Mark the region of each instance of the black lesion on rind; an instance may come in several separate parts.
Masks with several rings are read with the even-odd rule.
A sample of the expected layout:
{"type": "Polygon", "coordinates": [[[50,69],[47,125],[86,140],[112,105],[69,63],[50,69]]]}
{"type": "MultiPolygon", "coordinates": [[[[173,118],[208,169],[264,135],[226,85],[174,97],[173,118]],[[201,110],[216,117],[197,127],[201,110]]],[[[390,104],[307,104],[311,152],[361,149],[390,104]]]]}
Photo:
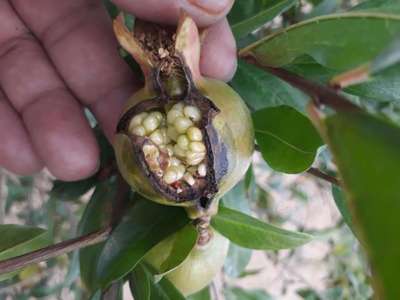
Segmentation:
{"type": "Polygon", "coordinates": [[[160,76],[160,70],[155,69],[152,75],[152,81],[154,89],[159,96],[152,99],[142,101],[125,112],[118,123],[117,132],[128,135],[132,142],[133,151],[136,159],[139,164],[144,176],[148,177],[151,184],[156,191],[166,198],[178,203],[183,202],[196,202],[199,207],[206,209],[210,206],[215,195],[218,191],[218,184],[222,177],[227,173],[229,165],[226,145],[219,138],[218,134],[212,124],[213,119],[220,111],[211,100],[202,95],[196,88],[191,77],[190,71],[182,61],[182,69],[186,78],[185,92],[181,99],[172,99],[165,93],[160,76]],[[204,142],[207,152],[205,162],[207,166],[207,174],[205,178],[197,177],[196,182],[194,186],[186,186],[179,194],[176,188],[163,182],[161,178],[151,171],[144,156],[143,147],[146,143],[152,144],[151,140],[147,137],[141,137],[130,134],[128,130],[131,119],[136,115],[145,111],[154,110],[165,111],[165,105],[171,102],[173,103],[182,100],[185,104],[197,106],[200,110],[202,114],[202,118],[199,123],[199,126],[202,131],[204,142]]]}

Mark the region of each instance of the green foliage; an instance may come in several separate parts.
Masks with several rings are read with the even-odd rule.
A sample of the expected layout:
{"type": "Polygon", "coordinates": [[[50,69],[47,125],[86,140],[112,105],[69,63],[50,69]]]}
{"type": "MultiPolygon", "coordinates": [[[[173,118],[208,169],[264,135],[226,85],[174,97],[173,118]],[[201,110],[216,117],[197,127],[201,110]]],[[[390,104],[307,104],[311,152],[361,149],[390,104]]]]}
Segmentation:
{"type": "MultiPolygon", "coordinates": [[[[105,227],[111,220],[112,203],[116,193],[116,182],[111,181],[98,184],[82,216],[78,229],[78,234],[81,235],[92,233],[105,227]]],[[[81,278],[89,292],[93,292],[97,290],[98,286],[96,274],[96,269],[99,257],[105,243],[100,243],[80,250],[79,252],[80,270],[81,278]]]]}
{"type": "Polygon", "coordinates": [[[237,287],[233,287],[228,289],[224,292],[226,299],[233,300],[272,300],[272,297],[269,295],[263,290],[245,290],[237,287]]]}
{"type": "Polygon", "coordinates": [[[136,200],[137,202],[127,213],[119,225],[115,228],[110,237],[106,242],[102,250],[97,267],[97,279],[101,287],[105,288],[112,282],[121,278],[130,272],[142,259],[149,250],[165,238],[187,224],[188,220],[183,209],[179,208],[169,207],[152,203],[137,196],[136,200]]]}
{"type": "Polygon", "coordinates": [[[268,73],[267,73],[252,65],[248,64],[241,60],[239,60],[238,69],[231,83],[232,87],[237,91],[246,102],[252,110],[256,111],[264,108],[282,105],[288,105],[295,108],[300,112],[305,113],[306,107],[309,97],[280,79],[268,73]]]}
{"type": "Polygon", "coordinates": [[[398,189],[400,182],[400,178],[398,174],[400,143],[400,129],[392,124],[365,114],[357,114],[341,113],[327,118],[325,122],[325,132],[327,140],[331,148],[343,180],[347,198],[354,214],[360,237],[367,249],[370,256],[375,274],[375,289],[382,299],[394,299],[400,295],[400,288],[397,282],[396,276],[400,262],[399,241],[396,237],[397,229],[400,225],[398,215],[400,204],[398,197],[398,189]]]}
{"type": "Polygon", "coordinates": [[[355,13],[357,12],[340,15],[331,15],[313,19],[300,23],[294,25],[263,39],[243,50],[241,54],[250,53],[256,57],[262,64],[273,66],[281,66],[286,65],[292,62],[298,57],[305,55],[309,55],[320,64],[332,69],[343,70],[355,67],[372,59],[390,43],[400,29],[400,17],[393,15],[371,14],[355,13]]]}
{"type": "MultiPolygon", "coordinates": [[[[47,231],[45,229],[34,227],[8,224],[6,225],[0,225],[0,261],[27,253],[36,250],[45,246],[50,243],[50,238],[47,231]]],[[[16,275],[19,272],[13,272],[5,274],[0,274],[0,281],[8,279],[16,275]]]]}
{"type": "Polygon", "coordinates": [[[351,228],[353,228],[351,213],[350,213],[348,205],[346,201],[345,196],[341,188],[335,185],[332,185],[332,195],[336,204],[336,205],[340,212],[346,224],[351,228]]]}
{"type": "Polygon", "coordinates": [[[252,217],[231,209],[221,206],[219,209],[218,215],[214,216],[211,222],[212,225],[215,229],[234,243],[242,247],[253,249],[275,250],[292,248],[300,246],[308,242],[313,238],[309,235],[304,233],[288,231],[260,221],[252,217]]]}
{"type": "Polygon", "coordinates": [[[262,154],[267,163],[275,170],[287,173],[300,173],[308,169],[314,161],[318,149],[323,143],[318,133],[308,118],[307,118],[289,106],[277,106],[279,107],[266,108],[253,114],[254,125],[256,140],[262,154]]]}
{"type": "Polygon", "coordinates": [[[129,281],[132,294],[135,298],[135,300],[185,300],[185,297],[181,295],[179,291],[175,288],[167,278],[163,278],[157,282],[154,279],[154,269],[147,265],[143,264],[139,264],[130,275],[130,281],[129,281]]]}
{"type": "Polygon", "coordinates": [[[189,300],[212,300],[211,292],[209,287],[207,287],[202,290],[192,295],[187,297],[186,299],[189,300]]]}
{"type": "Polygon", "coordinates": [[[239,39],[244,37],[271,20],[278,15],[286,11],[290,8],[295,5],[297,0],[278,0],[276,1],[263,1],[267,3],[265,3],[256,5],[254,2],[253,6],[255,7],[250,7],[248,1],[237,1],[239,5],[236,5],[235,9],[232,13],[230,18],[231,22],[231,27],[236,39],[239,39]],[[242,8],[248,9],[247,10],[249,17],[245,18],[244,19],[243,12],[234,11],[242,8]]]}
{"type": "Polygon", "coordinates": [[[188,256],[193,248],[195,247],[197,241],[198,235],[196,228],[191,224],[189,224],[178,231],[173,237],[172,247],[169,249],[164,249],[164,251],[170,250],[164,261],[160,264],[160,269],[157,273],[156,279],[161,279],[162,277],[178,267],[180,265],[181,265],[188,256]]]}

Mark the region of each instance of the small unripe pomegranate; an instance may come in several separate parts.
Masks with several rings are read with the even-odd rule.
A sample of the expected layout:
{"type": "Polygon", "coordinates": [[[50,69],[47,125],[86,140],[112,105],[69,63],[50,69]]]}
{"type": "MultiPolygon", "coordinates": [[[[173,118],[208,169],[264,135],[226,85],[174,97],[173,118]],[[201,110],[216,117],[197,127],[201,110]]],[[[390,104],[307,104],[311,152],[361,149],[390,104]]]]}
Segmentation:
{"type": "Polygon", "coordinates": [[[130,98],[118,125],[116,139],[114,143],[118,166],[125,180],[138,192],[147,198],[159,203],[186,207],[191,218],[215,214],[219,198],[229,190],[242,178],[249,166],[253,150],[254,136],[250,114],[243,100],[224,82],[202,77],[199,70],[200,50],[200,42],[198,30],[193,20],[183,13],[177,30],[137,20],[133,33],[127,29],[121,16],[114,21],[114,29],[121,46],[134,57],[141,67],[145,78],[145,86],[130,98]]]}
{"type": "MultiPolygon", "coordinates": [[[[187,296],[197,292],[207,286],[221,269],[227,254],[230,241],[208,226],[206,235],[208,235],[207,239],[202,241],[200,237],[196,245],[189,255],[181,265],[166,275],[166,276],[183,295],[187,296]]],[[[159,270],[173,246],[175,236],[172,235],[154,247],[144,258],[146,262],[152,265],[155,269],[159,270]]]]}

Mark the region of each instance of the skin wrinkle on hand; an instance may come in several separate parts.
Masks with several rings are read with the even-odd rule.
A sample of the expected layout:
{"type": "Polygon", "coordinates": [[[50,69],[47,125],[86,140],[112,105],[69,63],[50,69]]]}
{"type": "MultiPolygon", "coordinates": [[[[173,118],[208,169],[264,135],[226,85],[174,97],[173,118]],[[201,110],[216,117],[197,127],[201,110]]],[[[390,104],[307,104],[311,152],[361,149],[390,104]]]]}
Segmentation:
{"type": "MultiPolygon", "coordinates": [[[[0,88],[7,81],[6,102],[14,104],[18,95],[19,103],[18,107],[22,108],[28,97],[42,94],[42,90],[50,90],[55,88],[64,89],[63,84],[67,86],[63,101],[74,103],[66,106],[64,113],[72,117],[67,123],[52,119],[47,125],[37,125],[38,114],[52,108],[48,106],[36,107],[29,117],[24,117],[25,122],[29,121],[29,136],[22,124],[21,116],[15,114],[13,118],[8,118],[6,127],[16,127],[20,133],[13,137],[15,146],[26,148],[27,153],[31,152],[31,165],[21,169],[21,161],[12,161],[7,164],[1,162],[8,156],[0,149],[0,165],[22,174],[37,171],[43,164],[36,158],[30,140],[35,139],[34,144],[47,167],[52,160],[50,171],[65,180],[77,180],[87,176],[96,170],[98,157],[96,142],[82,113],[82,105],[89,107],[98,119],[107,137],[111,140],[124,102],[137,86],[137,82],[126,64],[119,55],[115,38],[111,29],[111,23],[104,9],[90,0],[72,0],[58,3],[52,0],[38,0],[34,6],[23,0],[0,1],[0,52],[6,41],[13,37],[32,32],[31,41],[25,41],[35,49],[36,55],[29,54],[30,59],[18,64],[9,61],[7,69],[0,65],[4,72],[3,83],[0,79],[0,88]],[[58,141],[50,138],[55,128],[66,130],[73,136],[66,136],[58,141]],[[63,157],[67,158],[69,153],[82,158],[66,162],[63,157]],[[74,14],[74,18],[65,18],[73,9],[81,10],[80,14],[74,14]],[[14,79],[10,79],[5,71],[14,68],[14,79]],[[80,142],[81,146],[69,142],[71,137],[80,142]],[[14,82],[19,82],[18,94],[14,82]],[[38,42],[35,37],[47,40],[38,42]],[[90,58],[90,68],[87,68],[88,58],[90,58]],[[82,102],[79,106],[75,96],[82,102]],[[30,71],[33,80],[28,80],[30,71]],[[54,20],[62,20],[55,25],[54,20]],[[48,29],[57,25],[58,29],[48,29]],[[36,85],[35,80],[42,83],[36,85]],[[80,127],[85,130],[75,130],[80,127]],[[79,18],[87,19],[82,22],[79,18]],[[81,111],[77,113],[78,106],[81,111]]],[[[148,0],[145,5],[137,1],[115,0],[116,4],[120,3],[134,14],[142,12],[143,17],[161,22],[166,21],[176,24],[179,14],[180,6],[186,8],[202,26],[213,24],[225,17],[232,5],[233,0],[211,1],[211,9],[205,1],[199,1],[195,4],[188,0],[170,0],[168,8],[157,12],[155,8],[163,7],[165,0],[148,0]]],[[[221,39],[211,33],[206,39],[202,50],[206,51],[214,43],[221,61],[218,68],[212,67],[214,59],[204,59],[201,70],[205,75],[225,80],[231,78],[236,65],[236,54],[231,54],[236,45],[225,45],[229,38],[221,39]]],[[[16,57],[14,47],[9,47],[7,53],[7,57],[16,57]]],[[[220,33],[231,35],[229,28],[224,28],[220,33]]],[[[7,135],[3,139],[11,139],[7,135]]]]}

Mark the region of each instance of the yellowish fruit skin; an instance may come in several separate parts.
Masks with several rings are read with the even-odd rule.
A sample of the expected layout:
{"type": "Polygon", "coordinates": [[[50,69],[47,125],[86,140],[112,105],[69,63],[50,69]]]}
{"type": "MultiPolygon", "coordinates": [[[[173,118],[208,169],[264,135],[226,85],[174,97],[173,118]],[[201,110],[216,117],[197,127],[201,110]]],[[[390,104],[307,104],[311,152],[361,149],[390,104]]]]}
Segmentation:
{"type": "MultiPolygon", "coordinates": [[[[228,171],[218,184],[219,190],[214,199],[213,207],[216,207],[219,199],[228,191],[243,177],[249,166],[254,148],[254,132],[250,113],[246,105],[239,95],[230,87],[225,83],[221,81],[206,78],[196,81],[196,87],[220,109],[220,113],[216,115],[212,122],[214,127],[218,133],[221,141],[226,144],[228,160],[229,164],[228,171]]],[[[117,134],[114,143],[118,167],[126,181],[132,186],[135,191],[152,200],[161,204],[189,207],[197,205],[196,201],[187,201],[176,203],[168,199],[157,193],[151,185],[150,181],[139,167],[137,159],[133,153],[131,143],[128,137],[123,134],[117,134]]],[[[125,111],[141,102],[156,97],[150,90],[145,87],[131,96],[125,107],[125,111]]]]}
{"type": "MultiPolygon", "coordinates": [[[[213,237],[205,246],[196,246],[182,264],[165,276],[185,297],[201,290],[209,284],[222,268],[229,248],[229,240],[224,237],[211,228],[213,237]]],[[[169,254],[172,248],[174,240],[174,234],[154,247],[145,257],[145,261],[151,265],[157,270],[159,270],[161,265],[169,254]]]]}

